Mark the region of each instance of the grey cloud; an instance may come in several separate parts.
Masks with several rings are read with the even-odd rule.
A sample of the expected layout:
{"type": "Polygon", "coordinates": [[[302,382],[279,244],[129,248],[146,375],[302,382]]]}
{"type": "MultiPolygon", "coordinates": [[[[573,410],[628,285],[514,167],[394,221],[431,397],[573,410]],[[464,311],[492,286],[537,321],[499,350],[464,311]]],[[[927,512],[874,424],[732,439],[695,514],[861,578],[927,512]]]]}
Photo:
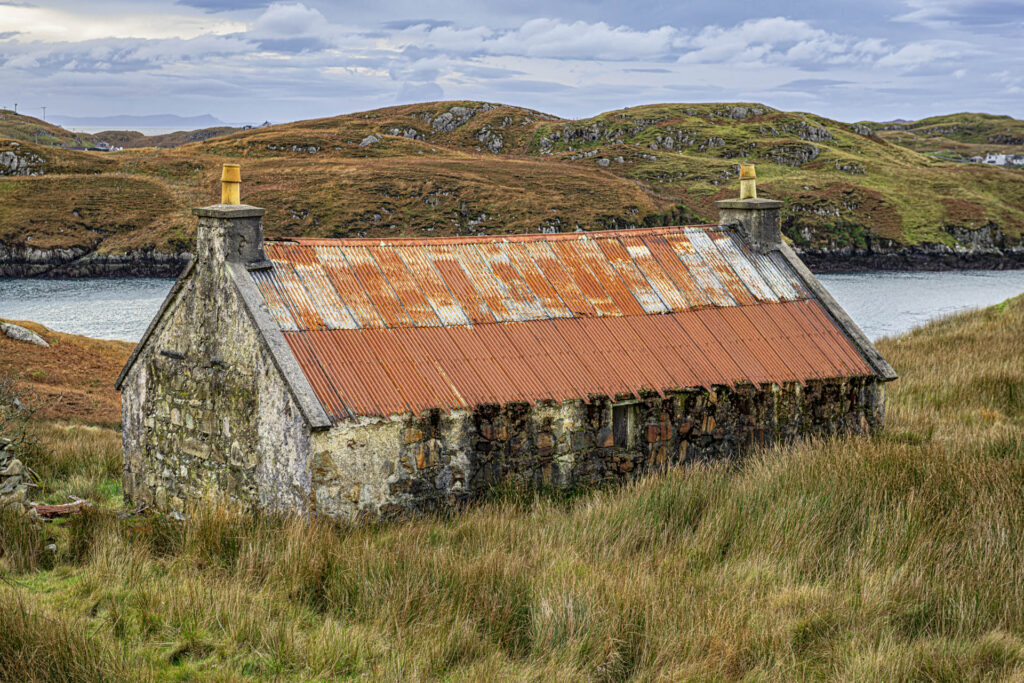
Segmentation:
{"type": "Polygon", "coordinates": [[[396,95],[395,101],[398,103],[404,103],[422,101],[431,101],[442,100],[444,97],[444,91],[437,83],[410,83],[402,83],[396,95]]]}
{"type": "Polygon", "coordinates": [[[454,26],[454,22],[450,21],[442,21],[427,19],[420,19],[418,20],[403,20],[387,21],[381,24],[382,28],[394,30],[403,30],[415,26],[423,26],[431,28],[454,26]]]}
{"type": "Polygon", "coordinates": [[[826,88],[852,84],[850,81],[829,79],[797,79],[782,84],[776,87],[783,89],[803,89],[826,88]]]}
{"type": "Polygon", "coordinates": [[[997,30],[1019,28],[1024,22],[1024,6],[1019,2],[1012,0],[907,0],[905,3],[910,11],[896,17],[897,20],[937,27],[952,25],[970,28],[981,28],[997,30]]]}
{"type": "Polygon", "coordinates": [[[238,10],[255,9],[265,7],[271,3],[264,0],[176,0],[176,4],[214,12],[220,12],[238,10]]]}
{"type": "Polygon", "coordinates": [[[317,52],[330,48],[332,44],[319,38],[311,37],[302,37],[300,38],[269,38],[256,40],[256,43],[261,50],[287,54],[294,54],[306,52],[317,52]]]}
{"type": "Polygon", "coordinates": [[[524,75],[522,70],[476,65],[468,62],[467,64],[460,66],[459,72],[463,75],[475,78],[492,80],[524,75]]]}
{"type": "Polygon", "coordinates": [[[501,91],[513,93],[550,93],[574,91],[576,88],[572,86],[551,81],[547,81],[523,79],[504,79],[493,82],[490,86],[499,88],[501,91]]]}

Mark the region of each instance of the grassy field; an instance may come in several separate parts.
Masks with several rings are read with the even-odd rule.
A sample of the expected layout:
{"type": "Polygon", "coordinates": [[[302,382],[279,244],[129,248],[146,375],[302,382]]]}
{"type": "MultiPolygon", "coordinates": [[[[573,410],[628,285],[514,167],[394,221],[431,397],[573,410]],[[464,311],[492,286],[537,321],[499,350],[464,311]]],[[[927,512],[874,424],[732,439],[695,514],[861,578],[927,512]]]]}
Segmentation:
{"type": "Polygon", "coordinates": [[[888,428],[880,435],[807,443],[756,454],[739,465],[688,466],[620,488],[562,497],[522,497],[506,492],[453,518],[430,518],[385,526],[353,528],[320,520],[241,516],[226,510],[197,511],[184,523],[153,517],[118,517],[119,441],[109,428],[49,421],[40,426],[40,447],[25,457],[47,485],[41,497],[88,496],[103,503],[97,511],[37,530],[9,516],[0,521],[0,680],[316,680],[365,677],[388,680],[679,680],[684,679],[1021,680],[1024,668],[1024,297],[988,309],[951,318],[878,345],[902,377],[889,391],[888,428]]]}
{"type": "Polygon", "coordinates": [[[864,247],[889,239],[895,244],[956,243],[953,227],[972,229],[993,225],[1015,244],[1024,229],[1024,172],[945,160],[935,152],[960,146],[1014,149],[1024,124],[1011,118],[963,114],[907,124],[897,132],[877,124],[848,124],[808,113],[782,111],[753,103],[655,104],[607,112],[586,119],[565,120],[528,109],[477,102],[435,102],[401,106],[241,131],[169,149],[141,148],[112,153],[74,152],[34,142],[38,121],[5,112],[0,122],[0,153],[14,153],[37,175],[0,176],[0,244],[41,249],[73,247],[105,254],[149,248],[178,253],[189,248],[195,228],[190,208],[218,201],[220,164],[235,161],[243,166],[243,200],[267,208],[266,229],[269,236],[406,236],[584,230],[716,221],[715,200],[736,195],[739,163],[757,163],[762,195],[784,200],[783,231],[798,246],[864,247]]]}

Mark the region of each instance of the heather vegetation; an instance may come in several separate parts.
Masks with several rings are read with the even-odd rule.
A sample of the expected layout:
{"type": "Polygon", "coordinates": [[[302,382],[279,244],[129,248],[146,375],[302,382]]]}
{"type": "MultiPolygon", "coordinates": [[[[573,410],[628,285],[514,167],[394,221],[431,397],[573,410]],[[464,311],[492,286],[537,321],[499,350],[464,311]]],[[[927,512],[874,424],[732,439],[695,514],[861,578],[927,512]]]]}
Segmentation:
{"type": "Polygon", "coordinates": [[[46,484],[41,497],[88,496],[100,503],[89,513],[40,527],[9,515],[1,520],[0,680],[263,680],[382,679],[679,680],[683,679],[1018,680],[1024,675],[1024,401],[1024,297],[989,309],[950,318],[878,345],[902,377],[889,388],[888,428],[881,434],[807,443],[758,453],[738,464],[694,464],[645,478],[629,486],[565,496],[504,492],[455,516],[360,528],[319,520],[244,515],[227,509],[194,510],[183,522],[152,515],[125,516],[117,494],[120,443],[114,430],[77,423],[47,422],[38,426],[37,446],[24,456],[46,484]]]}
{"type": "Polygon", "coordinates": [[[169,149],[141,148],[109,153],[71,151],[35,142],[28,118],[5,113],[0,128],[0,156],[11,169],[0,173],[0,242],[8,247],[76,248],[83,253],[120,254],[146,248],[175,253],[189,249],[194,229],[190,208],[215,202],[220,164],[239,161],[243,167],[243,200],[267,208],[267,235],[413,237],[457,234],[586,230],[619,227],[716,221],[714,201],[734,195],[739,163],[756,163],[763,195],[785,200],[784,231],[797,246],[830,248],[932,244],[977,246],[964,235],[987,227],[982,246],[1017,245],[1024,223],[1024,173],[985,165],[957,163],[932,153],[962,145],[1003,150],[1021,146],[1019,120],[963,114],[896,126],[843,123],[812,114],[782,111],[753,103],[663,104],[633,107],[579,120],[565,120],[528,109],[477,102],[437,102],[401,106],[235,132],[169,149]]]}

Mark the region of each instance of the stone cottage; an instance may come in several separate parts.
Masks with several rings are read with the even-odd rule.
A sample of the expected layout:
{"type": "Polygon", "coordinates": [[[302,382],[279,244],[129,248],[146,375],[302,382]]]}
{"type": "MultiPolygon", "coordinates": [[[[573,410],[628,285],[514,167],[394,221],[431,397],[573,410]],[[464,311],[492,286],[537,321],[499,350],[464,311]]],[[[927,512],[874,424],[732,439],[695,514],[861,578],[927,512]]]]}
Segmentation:
{"type": "Polygon", "coordinates": [[[781,238],[778,201],[757,199],[752,177],[742,180],[741,199],[720,201],[720,224],[574,233],[408,239],[263,239],[262,209],[238,204],[237,168],[225,170],[225,203],[197,209],[197,253],[176,283],[116,382],[122,393],[125,496],[169,512],[203,499],[226,499],[247,507],[351,517],[392,515],[456,505],[498,485],[562,488],[623,479],[677,463],[735,457],[750,448],[813,434],[874,431],[884,424],[884,383],[896,377],[891,367],[781,238]]]}

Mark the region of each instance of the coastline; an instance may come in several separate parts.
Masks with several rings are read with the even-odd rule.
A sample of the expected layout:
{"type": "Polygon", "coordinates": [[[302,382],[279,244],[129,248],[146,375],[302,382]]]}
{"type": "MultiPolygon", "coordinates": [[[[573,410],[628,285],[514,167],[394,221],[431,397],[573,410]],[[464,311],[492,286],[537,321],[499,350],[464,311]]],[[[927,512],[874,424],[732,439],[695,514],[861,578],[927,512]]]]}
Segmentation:
{"type": "Polygon", "coordinates": [[[1024,248],[971,250],[953,249],[945,245],[920,245],[883,250],[861,249],[794,249],[812,272],[821,273],[864,271],[944,271],[967,270],[1007,270],[1024,269],[1024,248]]]}
{"type": "MultiPolygon", "coordinates": [[[[873,244],[866,248],[810,248],[792,247],[812,272],[821,273],[864,271],[931,271],[1024,269],[1024,245],[1001,248],[989,245],[974,247],[952,247],[942,244],[899,246],[891,244],[873,244]]],[[[9,247],[0,242],[0,278],[162,277],[177,277],[192,257],[191,252],[165,253],[152,248],[129,251],[125,253],[98,253],[81,247],[41,250],[21,245],[9,247]]]]}
{"type": "Polygon", "coordinates": [[[24,246],[7,247],[0,242],[0,278],[75,278],[98,277],[178,277],[192,256],[190,252],[166,253],[151,249],[134,250],[121,254],[98,253],[79,247],[61,249],[41,250],[24,246]]]}

